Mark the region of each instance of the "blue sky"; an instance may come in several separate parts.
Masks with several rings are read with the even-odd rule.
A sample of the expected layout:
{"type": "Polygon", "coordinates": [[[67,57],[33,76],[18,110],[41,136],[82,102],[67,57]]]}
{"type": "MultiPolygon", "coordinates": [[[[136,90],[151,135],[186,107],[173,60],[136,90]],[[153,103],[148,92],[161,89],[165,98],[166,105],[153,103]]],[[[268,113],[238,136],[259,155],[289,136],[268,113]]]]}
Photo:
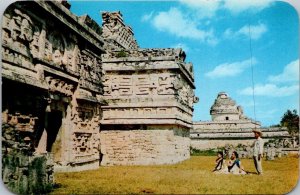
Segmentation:
{"type": "Polygon", "coordinates": [[[188,55],[186,61],[194,63],[196,94],[200,99],[199,103],[195,104],[194,120],[210,120],[209,110],[219,92],[225,91],[240,105],[244,108],[245,116],[255,119],[252,92],[252,70],[253,70],[256,118],[264,126],[278,124],[283,113],[288,109],[299,109],[299,26],[297,13],[292,6],[284,2],[265,0],[259,0],[243,1],[235,0],[217,1],[180,0],[176,1],[97,1],[88,2],[71,1],[71,11],[77,15],[89,14],[98,24],[102,24],[100,11],[121,11],[126,24],[132,26],[137,42],[141,48],[159,48],[182,47],[188,55]],[[252,48],[252,56],[250,46],[250,39],[252,48]],[[249,25],[251,40],[249,35],[249,25]]]}

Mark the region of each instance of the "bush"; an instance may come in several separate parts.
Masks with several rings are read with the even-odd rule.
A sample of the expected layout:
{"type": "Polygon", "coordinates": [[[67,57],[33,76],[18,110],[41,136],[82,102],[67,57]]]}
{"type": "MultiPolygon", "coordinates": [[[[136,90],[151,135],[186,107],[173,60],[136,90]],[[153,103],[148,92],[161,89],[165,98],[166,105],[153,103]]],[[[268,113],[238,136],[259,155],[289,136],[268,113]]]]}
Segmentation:
{"type": "Polygon", "coordinates": [[[127,53],[123,50],[122,50],[118,52],[116,56],[117,58],[126,57],[127,57],[127,53]]]}
{"type": "Polygon", "coordinates": [[[218,151],[220,150],[216,149],[202,150],[200,150],[192,148],[190,149],[191,155],[192,156],[216,156],[218,151]]]}

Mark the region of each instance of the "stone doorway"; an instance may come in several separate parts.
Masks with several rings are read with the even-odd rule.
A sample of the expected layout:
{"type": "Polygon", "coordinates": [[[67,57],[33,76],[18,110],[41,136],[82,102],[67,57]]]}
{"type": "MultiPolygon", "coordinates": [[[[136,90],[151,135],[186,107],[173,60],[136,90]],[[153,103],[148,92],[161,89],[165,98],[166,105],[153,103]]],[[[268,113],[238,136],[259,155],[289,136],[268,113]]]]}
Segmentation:
{"type": "Polygon", "coordinates": [[[38,142],[38,145],[36,149],[36,152],[42,154],[49,153],[53,154],[53,158],[54,162],[58,162],[62,161],[61,156],[62,158],[62,141],[61,137],[63,125],[63,117],[64,113],[62,111],[58,110],[52,110],[49,112],[45,112],[44,119],[44,124],[42,129],[42,134],[38,142]]]}
{"type": "Polygon", "coordinates": [[[60,141],[59,130],[61,129],[62,123],[62,112],[60,111],[52,111],[46,113],[45,122],[45,127],[47,134],[47,138],[46,151],[48,152],[55,153],[53,154],[57,153],[57,151],[61,146],[58,145],[60,141]]]}

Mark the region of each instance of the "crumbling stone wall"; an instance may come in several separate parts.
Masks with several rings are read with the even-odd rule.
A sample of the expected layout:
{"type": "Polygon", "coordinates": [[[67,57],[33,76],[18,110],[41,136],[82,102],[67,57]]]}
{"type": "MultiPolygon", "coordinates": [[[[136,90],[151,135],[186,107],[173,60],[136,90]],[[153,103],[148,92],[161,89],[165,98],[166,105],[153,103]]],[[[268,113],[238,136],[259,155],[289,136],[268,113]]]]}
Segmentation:
{"type": "Polygon", "coordinates": [[[32,137],[32,132],[24,130],[20,132],[15,126],[7,124],[3,124],[2,127],[2,180],[5,186],[11,191],[18,194],[32,194],[45,193],[49,192],[52,188],[53,182],[53,164],[52,160],[50,156],[38,155],[33,154],[34,150],[33,146],[30,142],[30,137],[32,137]]]}

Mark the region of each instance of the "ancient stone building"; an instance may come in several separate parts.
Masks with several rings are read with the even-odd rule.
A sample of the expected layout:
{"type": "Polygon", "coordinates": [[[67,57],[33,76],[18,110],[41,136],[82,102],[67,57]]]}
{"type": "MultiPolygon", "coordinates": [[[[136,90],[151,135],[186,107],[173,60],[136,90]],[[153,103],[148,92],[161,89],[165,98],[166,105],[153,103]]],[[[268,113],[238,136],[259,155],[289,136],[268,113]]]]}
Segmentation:
{"type": "Polygon", "coordinates": [[[105,52],[103,48],[104,43],[100,33],[102,28],[94,25],[91,19],[87,17],[82,18],[74,16],[65,6],[57,2],[32,1],[14,3],[6,9],[3,19],[2,30],[2,95],[2,122],[16,126],[19,131],[31,131],[29,138],[34,146],[36,154],[52,153],[54,162],[61,167],[70,167],[95,168],[99,166],[99,154],[98,150],[99,140],[99,123],[101,115],[101,110],[103,87],[101,80],[103,76],[101,54],[105,52]]]}
{"type": "Polygon", "coordinates": [[[132,29],[124,24],[121,12],[102,13],[103,23],[102,28],[87,15],[81,16],[76,16],[69,11],[70,4],[64,1],[30,1],[15,3],[8,7],[4,14],[2,26],[2,107],[2,123],[12,126],[10,134],[23,132],[27,135],[21,138],[31,145],[33,150],[29,156],[45,155],[47,157],[53,157],[55,171],[71,171],[93,169],[100,165],[157,164],[164,164],[175,163],[189,158],[189,149],[190,145],[189,132],[192,125],[193,103],[198,100],[194,95],[193,65],[185,62],[185,53],[180,49],[140,49],[134,37],[132,29]]]}
{"type": "Polygon", "coordinates": [[[102,55],[103,70],[105,71],[104,80],[104,98],[108,104],[101,107],[103,112],[103,116],[100,123],[101,127],[100,139],[103,158],[102,164],[106,165],[121,164],[151,164],[174,163],[187,159],[190,156],[189,151],[190,142],[189,137],[189,130],[192,126],[193,104],[196,100],[194,93],[195,88],[193,75],[192,64],[185,63],[185,53],[180,49],[140,49],[133,37],[132,29],[123,24],[122,15],[118,12],[113,13],[102,13],[103,21],[103,36],[108,49],[107,53],[102,55]]]}
{"type": "Polygon", "coordinates": [[[226,92],[220,92],[210,110],[212,121],[195,121],[193,124],[193,128],[190,135],[191,139],[191,147],[196,149],[200,149],[202,150],[215,148],[222,147],[229,144],[234,146],[241,145],[251,145],[253,142],[253,134],[252,130],[259,127],[262,131],[264,140],[267,141],[272,139],[285,138],[291,138],[286,128],[261,128],[260,122],[252,120],[245,116],[244,116],[242,107],[237,105],[235,101],[230,98],[226,92]]]}

